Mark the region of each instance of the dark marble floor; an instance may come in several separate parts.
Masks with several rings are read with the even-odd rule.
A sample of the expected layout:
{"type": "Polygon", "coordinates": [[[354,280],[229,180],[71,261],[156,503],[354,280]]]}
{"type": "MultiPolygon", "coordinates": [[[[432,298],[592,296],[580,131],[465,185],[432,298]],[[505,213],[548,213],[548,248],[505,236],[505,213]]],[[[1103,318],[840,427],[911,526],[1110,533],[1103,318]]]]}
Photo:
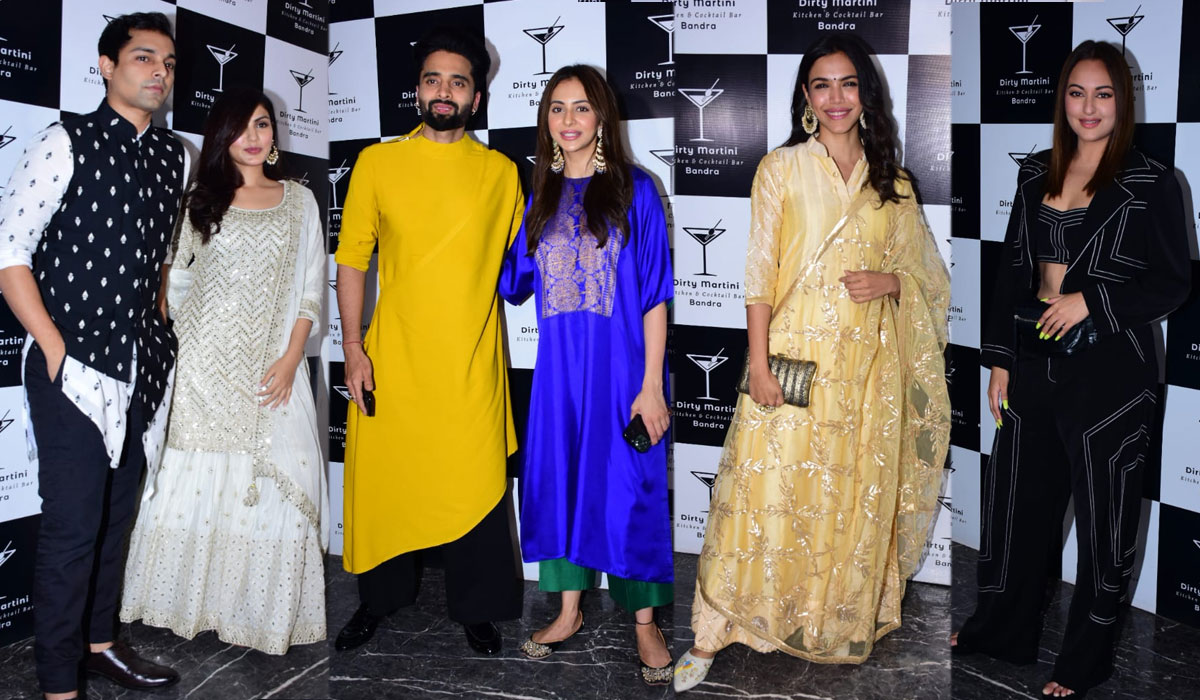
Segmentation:
{"type": "MultiPolygon", "coordinates": [[[[293,647],[285,656],[274,656],[221,642],[213,632],[204,632],[189,642],[166,630],[134,623],[121,626],[120,636],[147,658],[170,665],[180,673],[181,679],[177,685],[152,693],[129,691],[100,678],[86,680],[86,697],[92,700],[247,700],[251,699],[310,700],[329,698],[328,675],[331,646],[323,643],[293,647]]],[[[0,700],[40,698],[34,669],[33,642],[31,638],[0,648],[0,700]]]]}
{"type": "MultiPolygon", "coordinates": [[[[834,665],[810,663],[781,653],[759,654],[739,644],[719,653],[705,681],[682,697],[772,698],[816,698],[836,700],[907,700],[916,698],[937,700],[950,698],[950,655],[944,641],[949,632],[948,604],[951,593],[947,587],[914,583],[909,588],[902,607],[903,625],[877,643],[869,659],[861,665],[834,665]]],[[[675,654],[688,650],[691,644],[690,611],[693,587],[677,585],[675,654]]],[[[677,581],[694,581],[696,556],[676,554],[677,581]]]]}
{"type": "MultiPolygon", "coordinates": [[[[1116,656],[1117,670],[1113,678],[1088,692],[1087,700],[1117,698],[1154,698],[1158,700],[1194,700],[1200,693],[1200,630],[1139,610],[1131,609],[1123,624],[1116,656]]],[[[1009,700],[1017,698],[1040,698],[1040,688],[1050,677],[1057,652],[1061,644],[1070,598],[1075,586],[1062,583],[1047,612],[1038,663],[1019,667],[980,655],[954,656],[952,676],[954,700],[1009,700]]],[[[952,619],[956,630],[975,607],[974,579],[976,550],[955,544],[952,553],[953,576],[952,619]]]]}
{"type": "MultiPolygon", "coordinates": [[[[526,584],[523,620],[501,623],[506,648],[497,658],[479,657],[468,650],[460,627],[445,618],[441,572],[427,568],[417,605],[386,618],[372,641],[360,649],[335,654],[330,643],[296,647],[284,657],[274,657],[224,644],[209,632],[188,643],[165,631],[136,624],[123,627],[122,635],[148,656],[174,665],[183,675],[180,685],[148,696],[123,690],[103,680],[90,682],[87,698],[225,700],[280,698],[291,700],[391,698],[508,698],[558,700],[665,698],[674,694],[669,688],[646,688],[636,672],[633,619],[600,591],[584,596],[583,608],[588,626],[576,641],[542,662],[526,660],[516,649],[522,639],[557,613],[557,599],[526,584]]],[[[879,642],[870,660],[860,666],[811,664],[782,654],[757,654],[739,646],[723,651],[706,682],[689,693],[692,697],[876,699],[890,698],[949,698],[949,655],[943,642],[949,630],[947,588],[914,583],[904,603],[905,625],[879,642]]],[[[690,646],[689,616],[696,557],[677,555],[677,597],[674,607],[660,612],[660,622],[676,656],[690,646]]],[[[30,640],[0,648],[0,699],[37,697],[30,640]]],[[[340,559],[331,556],[327,565],[327,599],[331,635],[335,633],[358,605],[354,578],[342,571],[340,559]]]]}

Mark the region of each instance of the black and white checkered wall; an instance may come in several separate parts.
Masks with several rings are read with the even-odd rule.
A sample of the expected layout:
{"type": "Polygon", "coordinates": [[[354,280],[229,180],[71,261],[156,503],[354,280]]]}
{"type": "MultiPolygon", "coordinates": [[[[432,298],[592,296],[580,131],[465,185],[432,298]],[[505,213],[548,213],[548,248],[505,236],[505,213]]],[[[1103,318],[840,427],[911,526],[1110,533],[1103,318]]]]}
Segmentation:
{"type": "MultiPolygon", "coordinates": [[[[1106,41],[1122,48],[1133,72],[1137,122],[1135,143],[1152,157],[1176,170],[1190,215],[1189,239],[1196,259],[1195,231],[1200,163],[1200,98],[1194,88],[1200,78],[1200,46],[1191,40],[1200,28],[1200,4],[1181,0],[1109,0],[1091,3],[954,4],[952,85],[953,215],[956,307],[953,313],[955,430],[952,437],[954,541],[979,548],[980,484],[996,430],[985,402],[989,371],[978,366],[981,311],[987,304],[1016,187],[1018,164],[1025,155],[1051,147],[1053,100],[1060,68],[1073,47],[1087,39],[1106,41]]],[[[1161,324],[1166,362],[1159,402],[1161,421],[1151,438],[1154,448],[1146,468],[1139,552],[1132,599],[1134,606],[1194,625],[1200,625],[1200,399],[1200,302],[1194,293],[1185,306],[1161,324]]],[[[1073,579],[1076,559],[1073,525],[1063,558],[1063,575],[1073,579]]],[[[1193,260],[1193,281],[1200,271],[1193,260]]]]}
{"type": "MultiPolygon", "coordinates": [[[[289,174],[312,188],[321,202],[325,199],[328,149],[326,86],[329,0],[37,0],[0,2],[0,177],[6,183],[30,136],[65,116],[93,111],[105,96],[97,65],[97,41],[107,21],[118,15],[144,10],[166,13],[175,28],[178,61],[175,89],[154,122],[170,127],[189,145],[193,164],[197,160],[206,113],[223,88],[241,84],[264,89],[275,104],[282,160],[289,174]]],[[[0,645],[31,635],[31,580],[40,500],[37,495],[37,467],[28,461],[23,425],[20,355],[26,334],[4,303],[0,303],[0,645]]]]}
{"type": "MultiPolygon", "coordinates": [[[[752,180],[760,158],[786,140],[791,130],[790,103],[803,49],[829,31],[855,31],[871,45],[885,81],[892,113],[898,122],[905,166],[917,176],[927,218],[947,261],[950,253],[949,100],[946,87],[950,74],[950,6],[943,0],[891,0],[864,7],[839,7],[834,3],[738,0],[723,7],[707,7],[713,3],[676,2],[677,89],[675,98],[674,219],[675,306],[669,346],[673,374],[675,537],[677,551],[699,553],[717,465],[736,400],[735,386],[746,348],[744,278],[752,180]]],[[[929,554],[917,580],[949,584],[949,491],[930,539],[929,554]]]]}

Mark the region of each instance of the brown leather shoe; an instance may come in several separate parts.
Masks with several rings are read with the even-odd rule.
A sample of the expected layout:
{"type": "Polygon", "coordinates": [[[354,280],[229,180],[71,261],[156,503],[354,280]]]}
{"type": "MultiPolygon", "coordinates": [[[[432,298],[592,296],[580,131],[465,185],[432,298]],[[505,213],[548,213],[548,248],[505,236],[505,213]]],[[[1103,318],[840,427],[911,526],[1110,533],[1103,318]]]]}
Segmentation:
{"type": "Polygon", "coordinates": [[[102,676],[123,687],[138,690],[156,689],[169,686],[179,681],[179,674],[171,668],[144,659],[121,641],[115,641],[112,647],[102,652],[88,653],[84,665],[86,673],[102,676]]]}

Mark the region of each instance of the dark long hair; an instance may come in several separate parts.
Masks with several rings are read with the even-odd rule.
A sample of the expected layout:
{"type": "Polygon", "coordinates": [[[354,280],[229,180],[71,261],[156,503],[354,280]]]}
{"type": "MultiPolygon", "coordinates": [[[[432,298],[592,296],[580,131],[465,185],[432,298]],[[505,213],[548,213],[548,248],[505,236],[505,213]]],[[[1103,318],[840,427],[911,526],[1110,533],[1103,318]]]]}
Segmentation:
{"type": "Polygon", "coordinates": [[[854,66],[859,82],[858,93],[867,124],[867,129],[858,128],[867,161],[869,182],[879,195],[881,202],[898,201],[905,196],[896,193],[895,182],[897,178],[912,179],[897,162],[899,148],[896,123],[885,107],[883,84],[879,74],[870,58],[871,48],[858,36],[848,33],[833,33],[822,36],[805,51],[798,71],[792,99],[792,132],[783,146],[793,146],[804,142],[813,137],[805,132],[801,121],[807,102],[803,89],[808,83],[813,66],[819,58],[838,53],[844,53],[854,66]]]}
{"type": "Polygon", "coordinates": [[[1071,72],[1079,62],[1086,60],[1099,60],[1108,72],[1117,110],[1115,127],[1110,136],[1104,153],[1085,189],[1088,194],[1094,194],[1099,188],[1112,182],[1132,144],[1135,122],[1132,78],[1129,67],[1122,53],[1110,44],[1087,39],[1075,48],[1066,60],[1060,74],[1055,97],[1053,143],[1048,176],[1045,183],[1045,195],[1055,198],[1061,194],[1069,165],[1077,150],[1078,138],[1067,121],[1065,98],[1071,72]]]}
{"type": "MultiPolygon", "coordinates": [[[[242,134],[257,107],[262,106],[268,112],[276,145],[279,135],[273,106],[269,98],[260,90],[248,88],[232,88],[222,93],[211,108],[205,123],[203,144],[193,188],[185,196],[184,202],[190,222],[200,234],[204,245],[221,230],[221,221],[233,200],[236,191],[245,182],[229,154],[229,148],[242,134]]],[[[274,180],[282,179],[278,165],[274,166],[264,163],[264,174],[274,180]]]]}
{"type": "Polygon", "coordinates": [[[597,127],[603,127],[603,152],[606,163],[605,172],[593,174],[583,198],[584,223],[598,241],[598,247],[606,246],[609,227],[617,227],[627,244],[629,234],[628,211],[632,201],[632,180],[629,167],[630,162],[620,129],[620,118],[615,96],[601,73],[592,66],[578,64],[561,67],[549,80],[543,92],[537,115],[536,161],[532,184],[532,203],[525,220],[528,250],[531,255],[536,249],[544,228],[556,212],[562,192],[564,176],[548,169],[553,157],[553,143],[547,122],[553,90],[564,80],[578,79],[597,118],[597,127]]]}

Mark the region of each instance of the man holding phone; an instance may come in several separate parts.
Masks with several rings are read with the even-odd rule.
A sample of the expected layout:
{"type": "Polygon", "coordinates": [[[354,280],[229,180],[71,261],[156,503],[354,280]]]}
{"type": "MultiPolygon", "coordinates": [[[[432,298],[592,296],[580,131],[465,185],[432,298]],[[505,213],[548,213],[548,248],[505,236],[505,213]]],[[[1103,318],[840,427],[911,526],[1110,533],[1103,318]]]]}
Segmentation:
{"type": "Polygon", "coordinates": [[[465,136],[465,126],[479,105],[491,62],[480,38],[457,28],[438,28],[429,33],[413,47],[418,68],[417,99],[423,122],[406,136],[363,149],[352,174],[339,236],[337,298],[342,320],[346,386],[356,407],[348,411],[344,483],[345,569],[358,575],[361,605],[336,639],[337,650],[354,648],[370,640],[381,618],[414,601],[420,572],[418,551],[438,547],[444,560],[449,618],[463,624],[469,645],[479,653],[496,654],[502,642],[494,622],[520,617],[522,584],[517,576],[506,498],[506,457],[517,449],[506,380],[497,280],[505,251],[519,229],[524,202],[515,165],[510,160],[465,136]],[[378,244],[379,298],[366,336],[361,336],[366,270],[378,244]]]}

